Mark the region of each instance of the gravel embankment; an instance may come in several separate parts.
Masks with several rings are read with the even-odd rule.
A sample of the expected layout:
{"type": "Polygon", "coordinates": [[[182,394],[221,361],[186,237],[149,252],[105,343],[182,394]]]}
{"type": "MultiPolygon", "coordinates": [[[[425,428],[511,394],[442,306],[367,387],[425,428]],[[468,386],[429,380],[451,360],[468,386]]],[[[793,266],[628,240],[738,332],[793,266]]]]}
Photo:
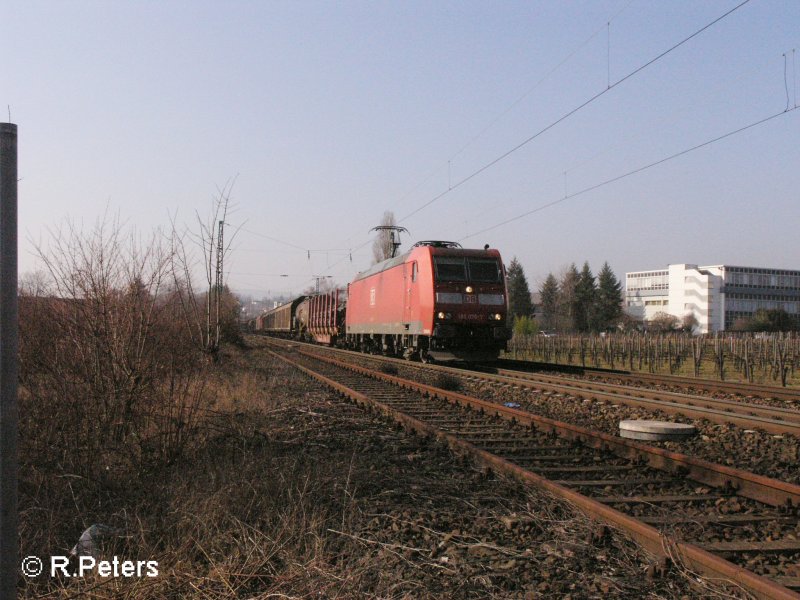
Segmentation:
{"type": "MultiPolygon", "coordinates": [[[[383,418],[372,416],[338,400],[311,379],[295,382],[286,392],[286,406],[297,407],[283,413],[281,429],[293,428],[304,433],[296,448],[300,456],[312,452],[314,460],[340,466],[340,480],[332,486],[332,504],[338,504],[337,495],[347,499],[347,515],[326,531],[331,549],[342,548],[330,556],[326,572],[338,582],[336,591],[344,596],[490,598],[677,598],[714,597],[717,592],[676,569],[664,577],[647,578],[653,560],[622,535],[597,526],[567,505],[539,491],[528,489],[513,481],[486,475],[482,470],[453,456],[446,448],[387,426],[383,418]]],[[[280,587],[281,593],[300,593],[300,588],[280,587]]]]}
{"type": "MultiPolygon", "coordinates": [[[[647,442],[654,445],[712,462],[730,466],[791,483],[800,484],[800,438],[792,435],[776,435],[755,429],[744,429],[735,425],[714,423],[704,419],[693,419],[677,415],[669,415],[660,411],[614,404],[605,401],[585,400],[570,395],[513,386],[502,386],[489,382],[474,382],[458,377],[462,393],[498,403],[514,402],[524,409],[541,416],[574,424],[613,435],[619,435],[619,421],[627,419],[653,419],[694,424],[699,434],[693,438],[679,442],[647,442]]],[[[441,376],[435,373],[423,373],[419,368],[398,366],[398,375],[436,386],[441,376]]]]}

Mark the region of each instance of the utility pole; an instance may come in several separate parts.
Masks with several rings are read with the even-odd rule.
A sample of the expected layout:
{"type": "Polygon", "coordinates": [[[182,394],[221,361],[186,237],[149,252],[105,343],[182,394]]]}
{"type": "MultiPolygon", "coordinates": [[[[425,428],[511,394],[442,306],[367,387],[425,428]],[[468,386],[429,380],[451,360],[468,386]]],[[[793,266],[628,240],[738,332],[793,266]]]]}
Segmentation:
{"type": "Polygon", "coordinates": [[[315,278],[316,282],[315,293],[319,295],[320,289],[320,280],[323,279],[330,278],[333,276],[325,275],[319,276],[317,275],[312,276],[315,278]]]}
{"type": "Polygon", "coordinates": [[[18,400],[17,391],[18,367],[17,226],[17,125],[10,123],[0,123],[0,393],[0,600],[10,600],[16,597],[16,587],[19,570],[18,522],[17,503],[18,475],[18,400]]]}

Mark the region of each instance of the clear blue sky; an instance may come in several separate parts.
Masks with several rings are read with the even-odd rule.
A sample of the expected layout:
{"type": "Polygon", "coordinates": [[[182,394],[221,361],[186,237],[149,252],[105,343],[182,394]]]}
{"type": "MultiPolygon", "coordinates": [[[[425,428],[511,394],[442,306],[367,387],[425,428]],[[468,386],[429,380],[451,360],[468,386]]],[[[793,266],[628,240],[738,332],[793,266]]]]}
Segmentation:
{"type": "MultiPolygon", "coordinates": [[[[235,176],[233,225],[243,225],[226,266],[232,289],[257,293],[299,291],[316,275],[331,275],[342,284],[371,263],[370,230],[388,209],[402,218],[738,4],[738,0],[679,1],[623,0],[496,2],[5,2],[0,20],[0,114],[19,125],[20,272],[38,269],[31,242],[43,241],[66,217],[89,226],[108,208],[140,231],[169,226],[170,213],[189,223],[197,210],[206,215],[217,188],[235,176]],[[308,252],[250,233],[255,231],[313,252],[308,252]]],[[[679,262],[800,268],[800,109],[740,134],[479,235],[470,235],[500,222],[784,110],[794,106],[800,44],[800,1],[752,0],[748,4],[490,168],[400,223],[412,232],[403,240],[449,239],[480,248],[488,242],[507,258],[517,255],[534,287],[549,273],[588,259],[595,273],[607,259],[617,274],[679,262]],[[784,52],[789,52],[787,80],[784,76],[784,52]]]]}

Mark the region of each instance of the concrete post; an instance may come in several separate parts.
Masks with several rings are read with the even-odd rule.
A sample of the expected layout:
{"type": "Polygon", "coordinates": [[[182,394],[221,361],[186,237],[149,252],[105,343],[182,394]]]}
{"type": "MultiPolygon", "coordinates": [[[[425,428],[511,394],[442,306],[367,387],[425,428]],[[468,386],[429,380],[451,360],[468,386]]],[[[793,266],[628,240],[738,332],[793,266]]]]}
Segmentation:
{"type": "Polygon", "coordinates": [[[18,412],[17,400],[18,360],[17,238],[17,125],[9,123],[0,123],[0,600],[10,600],[16,597],[16,586],[20,568],[18,540],[17,491],[18,452],[17,448],[18,412]]]}

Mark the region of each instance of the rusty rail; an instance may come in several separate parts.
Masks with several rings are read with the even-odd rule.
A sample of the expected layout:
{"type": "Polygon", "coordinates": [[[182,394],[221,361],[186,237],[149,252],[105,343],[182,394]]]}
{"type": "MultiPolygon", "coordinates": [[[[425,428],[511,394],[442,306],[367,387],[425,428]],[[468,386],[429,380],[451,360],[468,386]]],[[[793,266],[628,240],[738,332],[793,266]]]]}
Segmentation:
{"type": "MultiPolygon", "coordinates": [[[[291,364],[361,405],[373,407],[407,427],[442,440],[453,450],[470,454],[483,464],[543,489],[570,502],[587,514],[601,521],[611,523],[624,531],[649,551],[659,557],[679,561],[688,568],[710,577],[729,579],[759,598],[782,599],[799,599],[800,595],[766,578],[740,567],[693,544],[670,539],[655,528],[608,506],[538,475],[419,420],[403,413],[276,353],[270,352],[275,356],[291,364]]],[[[690,478],[703,481],[703,476],[710,476],[712,480],[742,485],[738,492],[747,497],[749,491],[756,500],[765,495],[775,503],[791,502],[796,505],[800,497],[800,487],[773,481],[762,477],[628,441],[567,424],[545,419],[517,410],[377,372],[300,350],[302,354],[357,373],[382,380],[459,405],[467,406],[524,424],[556,430],[562,435],[588,443],[622,447],[648,457],[648,462],[656,466],[673,464],[674,468],[690,468],[690,478]],[[763,493],[754,492],[759,487],[770,491],[763,493]]]]}
{"type": "MultiPolygon", "coordinates": [[[[746,428],[759,428],[771,434],[788,434],[800,437],[800,411],[763,405],[711,398],[702,396],[643,388],[635,388],[589,380],[571,380],[565,381],[557,376],[540,375],[527,372],[493,373],[440,365],[424,365],[387,357],[370,357],[378,360],[401,363],[406,367],[454,373],[461,377],[472,377],[507,383],[522,387],[558,392],[585,399],[599,400],[636,407],[659,410],[669,414],[682,414],[690,418],[703,419],[722,424],[727,423],[746,428]]],[[[342,350],[326,348],[329,352],[347,352],[342,350]]]]}
{"type": "Polygon", "coordinates": [[[754,384],[742,382],[722,381],[704,378],[625,371],[551,363],[533,362],[509,359],[502,359],[497,361],[495,368],[512,368],[517,367],[525,369],[549,370],[571,372],[592,376],[611,378],[629,382],[647,382],[655,384],[671,385],[709,391],[716,391],[736,394],[792,400],[800,400],[800,388],[782,387],[764,384],[754,384]]]}
{"type": "Polygon", "coordinates": [[[523,410],[508,407],[485,400],[411,381],[326,357],[320,356],[298,348],[300,353],[367,376],[380,378],[404,388],[466,406],[522,424],[556,432],[568,439],[572,439],[594,448],[607,449],[624,458],[637,458],[657,469],[680,473],[686,477],[717,487],[733,488],[742,496],[773,506],[800,506],[800,486],[780,481],[723,465],[719,465],[678,453],[650,446],[634,441],[591,430],[587,428],[539,416],[523,410]]]}

